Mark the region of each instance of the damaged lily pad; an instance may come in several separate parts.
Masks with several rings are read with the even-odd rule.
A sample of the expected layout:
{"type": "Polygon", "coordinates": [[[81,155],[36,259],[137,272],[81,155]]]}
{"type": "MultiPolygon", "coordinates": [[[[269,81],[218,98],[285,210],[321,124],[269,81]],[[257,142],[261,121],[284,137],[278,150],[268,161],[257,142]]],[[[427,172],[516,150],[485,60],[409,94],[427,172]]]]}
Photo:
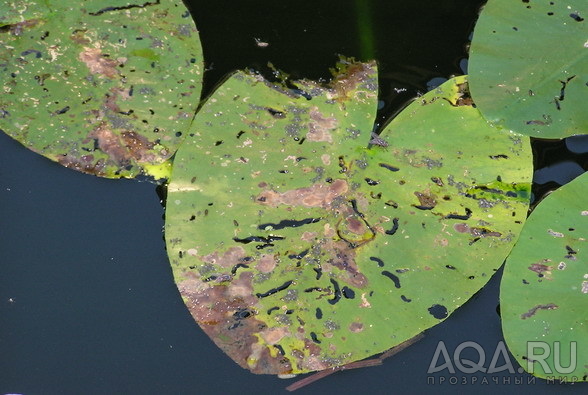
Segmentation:
{"type": "Polygon", "coordinates": [[[377,75],[375,63],[342,64],[337,75],[327,88],[310,81],[293,82],[296,90],[273,84],[250,72],[235,72],[205,103],[192,126],[192,132],[177,152],[168,191],[165,231],[168,251],[176,283],[193,317],[214,342],[241,366],[255,373],[277,374],[316,371],[363,359],[399,344],[445,319],[485,284],[509,252],[525,220],[528,205],[532,162],[528,138],[491,128],[468,99],[466,77],[453,79],[409,105],[375,140],[371,135],[377,104],[377,75]]]}
{"type": "Polygon", "coordinates": [[[546,138],[560,138],[588,132],[588,112],[585,107],[588,96],[588,11],[585,0],[556,1],[538,0],[489,0],[483,9],[476,25],[471,46],[469,65],[472,95],[483,116],[492,123],[531,136],[546,138]]]}
{"type": "Polygon", "coordinates": [[[190,124],[199,101],[202,82],[202,53],[196,28],[189,12],[180,0],[143,2],[87,0],[73,3],[58,1],[10,1],[0,4],[0,15],[7,15],[0,31],[0,81],[3,91],[0,97],[0,129],[32,150],[73,169],[105,177],[133,177],[143,172],[159,178],[170,174],[168,159],[175,152],[190,124]]]}
{"type": "Polygon", "coordinates": [[[518,242],[507,260],[501,285],[501,313],[504,336],[510,351],[525,370],[539,377],[551,379],[564,377],[570,382],[588,380],[588,268],[586,264],[588,253],[588,201],[588,174],[584,174],[550,194],[532,212],[518,242]]]}

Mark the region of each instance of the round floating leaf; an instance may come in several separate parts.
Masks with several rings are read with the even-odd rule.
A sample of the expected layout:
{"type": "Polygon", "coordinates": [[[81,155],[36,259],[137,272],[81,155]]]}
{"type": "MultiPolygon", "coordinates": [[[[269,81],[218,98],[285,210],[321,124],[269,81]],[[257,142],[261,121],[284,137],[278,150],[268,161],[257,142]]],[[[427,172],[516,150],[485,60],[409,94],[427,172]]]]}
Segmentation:
{"type": "Polygon", "coordinates": [[[296,90],[274,85],[254,73],[236,72],[209,98],[194,121],[192,132],[177,153],[169,186],[166,213],[166,241],[175,279],[190,312],[206,333],[236,362],[256,373],[298,373],[324,369],[362,359],[395,346],[443,320],[484,285],[506,257],[526,217],[531,177],[531,155],[528,138],[500,131],[487,125],[468,99],[464,77],[450,81],[411,104],[376,138],[370,136],[376,111],[377,92],[375,63],[344,66],[328,88],[308,81],[295,82],[296,90]]]}
{"type": "Polygon", "coordinates": [[[588,132],[588,113],[586,106],[588,95],[588,10],[585,0],[556,1],[538,0],[528,1],[490,0],[485,6],[476,25],[470,51],[470,84],[473,98],[483,116],[492,123],[527,135],[546,138],[560,138],[588,132]]]}
{"type": "Polygon", "coordinates": [[[566,378],[570,381],[588,381],[588,267],[586,263],[588,254],[588,201],[588,174],[584,174],[550,194],[532,212],[518,242],[507,260],[501,285],[501,312],[504,334],[508,347],[523,368],[534,375],[544,378],[566,378]]]}
{"type": "Polygon", "coordinates": [[[144,172],[159,178],[169,175],[169,164],[165,161],[175,152],[192,120],[201,92],[202,53],[196,28],[187,9],[180,0],[171,0],[144,2],[86,0],[74,3],[59,1],[13,1],[0,5],[0,15],[8,15],[9,24],[0,31],[0,80],[3,90],[0,100],[0,129],[33,150],[70,168],[106,177],[132,177],[144,172]]]}

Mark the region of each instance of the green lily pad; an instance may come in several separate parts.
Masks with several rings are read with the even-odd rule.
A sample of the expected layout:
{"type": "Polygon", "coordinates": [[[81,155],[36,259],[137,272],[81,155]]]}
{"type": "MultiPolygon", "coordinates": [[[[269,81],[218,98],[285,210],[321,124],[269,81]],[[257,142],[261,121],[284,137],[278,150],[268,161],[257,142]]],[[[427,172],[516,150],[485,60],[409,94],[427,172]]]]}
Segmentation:
{"type": "Polygon", "coordinates": [[[588,225],[588,174],[584,174],[550,194],[532,212],[518,242],[507,260],[501,285],[501,312],[504,336],[510,351],[525,370],[539,377],[559,380],[564,377],[568,382],[588,380],[588,269],[586,265],[588,225]]]}
{"type": "Polygon", "coordinates": [[[202,82],[202,53],[196,27],[187,9],[180,0],[147,2],[86,0],[74,4],[60,1],[11,1],[0,5],[0,15],[9,15],[2,23],[10,23],[0,31],[0,84],[3,90],[0,100],[0,129],[33,150],[68,167],[84,172],[107,177],[133,177],[144,172],[158,178],[168,176],[170,169],[168,159],[175,152],[190,124],[199,101],[202,82]]]}
{"type": "Polygon", "coordinates": [[[208,99],[195,119],[191,134],[177,152],[168,190],[165,231],[168,251],[176,283],[192,316],[217,345],[239,364],[255,373],[302,373],[342,365],[382,352],[442,321],[483,286],[508,254],[525,220],[528,204],[532,164],[529,138],[491,128],[471,105],[464,76],[450,81],[411,104],[375,139],[371,135],[377,104],[377,77],[375,63],[343,65],[327,88],[306,80],[293,83],[297,90],[273,84],[250,72],[236,72],[208,99]]]}
{"type": "Polygon", "coordinates": [[[585,0],[556,1],[538,0],[529,1],[489,0],[485,6],[476,25],[471,46],[469,67],[471,92],[475,102],[484,117],[492,123],[531,136],[546,138],[560,138],[588,132],[588,112],[585,107],[588,96],[588,11],[585,0]]]}

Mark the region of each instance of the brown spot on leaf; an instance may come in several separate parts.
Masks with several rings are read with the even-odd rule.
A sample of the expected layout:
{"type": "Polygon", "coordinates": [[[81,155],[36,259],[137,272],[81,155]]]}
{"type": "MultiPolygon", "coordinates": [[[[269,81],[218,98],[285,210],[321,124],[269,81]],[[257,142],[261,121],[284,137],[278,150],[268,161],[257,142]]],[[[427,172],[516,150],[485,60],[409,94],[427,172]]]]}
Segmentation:
{"type": "Polygon", "coordinates": [[[358,333],[363,331],[364,330],[364,326],[362,323],[356,322],[354,322],[349,325],[349,330],[354,333],[358,333]]]}
{"type": "Polygon", "coordinates": [[[269,206],[276,207],[282,204],[294,206],[320,207],[327,208],[335,198],[347,192],[348,188],[348,183],[344,180],[339,179],[330,184],[315,184],[310,187],[305,187],[287,191],[284,193],[279,193],[269,190],[263,192],[255,199],[258,203],[269,206]]]}
{"type": "Polygon", "coordinates": [[[455,105],[458,106],[471,106],[473,105],[473,101],[470,94],[469,89],[468,82],[463,82],[465,83],[459,84],[457,85],[458,89],[458,98],[455,105]]]}
{"type": "Polygon", "coordinates": [[[492,231],[488,229],[480,227],[471,227],[465,223],[456,223],[453,227],[457,232],[462,233],[469,233],[475,237],[499,237],[502,235],[500,232],[492,231]]]}
{"type": "Polygon", "coordinates": [[[240,276],[234,279],[227,287],[228,292],[227,293],[230,297],[236,299],[249,300],[249,306],[253,306],[255,299],[253,299],[252,281],[253,273],[251,272],[245,272],[240,274],[240,276]]]}
{"type": "Polygon", "coordinates": [[[89,174],[93,174],[99,176],[106,175],[105,171],[106,165],[104,159],[98,159],[95,163],[93,155],[85,155],[81,157],[77,157],[73,155],[68,154],[66,155],[60,155],[56,158],[59,163],[64,166],[75,170],[89,174]]]}
{"type": "Polygon", "coordinates": [[[70,36],[70,39],[76,43],[80,45],[89,45],[91,42],[91,40],[85,36],[85,34],[87,30],[85,29],[75,29],[70,36]]]}
{"type": "Polygon", "coordinates": [[[336,100],[341,103],[355,98],[349,94],[355,92],[358,86],[362,84],[368,84],[374,82],[372,87],[365,86],[369,89],[365,91],[357,91],[355,95],[359,95],[364,96],[377,94],[377,85],[372,79],[374,74],[375,62],[368,63],[353,63],[346,65],[346,70],[336,76],[336,77],[331,83],[331,85],[335,91],[337,96],[336,100]]]}
{"type": "Polygon", "coordinates": [[[304,349],[308,351],[305,353],[300,350],[294,350],[293,355],[295,355],[298,360],[297,362],[298,367],[309,371],[317,371],[327,369],[333,365],[329,361],[325,361],[321,356],[323,353],[320,347],[312,341],[310,339],[304,338],[304,349]]]}
{"type": "Polygon", "coordinates": [[[256,266],[257,270],[263,273],[269,273],[273,271],[276,266],[276,261],[274,255],[266,254],[264,254],[260,256],[259,262],[256,266]]]}
{"type": "Polygon", "coordinates": [[[547,259],[541,261],[539,261],[543,263],[534,263],[529,266],[528,269],[537,273],[539,277],[544,277],[547,279],[551,279],[551,271],[554,267],[546,265],[544,264],[551,261],[547,259]]]}
{"type": "MultiPolygon", "coordinates": [[[[203,330],[216,344],[223,351],[227,354],[241,366],[258,374],[283,374],[290,373],[292,368],[287,356],[278,355],[272,357],[268,348],[260,344],[256,334],[262,333],[267,337],[268,343],[276,341],[286,334],[279,329],[266,330],[267,326],[264,322],[257,319],[255,314],[240,315],[239,312],[254,310],[257,299],[253,294],[251,281],[253,274],[249,272],[243,272],[238,279],[229,284],[213,285],[204,283],[191,272],[185,272],[185,280],[178,282],[178,288],[191,314],[203,330]]],[[[226,252],[223,257],[227,256],[226,252]]]]}
{"type": "Polygon", "coordinates": [[[304,232],[301,237],[301,240],[305,241],[310,242],[314,241],[318,234],[315,232],[304,232]]]}
{"type": "Polygon", "coordinates": [[[359,268],[355,260],[356,253],[349,245],[348,243],[342,240],[332,241],[334,240],[327,240],[322,244],[322,248],[328,260],[323,265],[323,271],[338,273],[328,266],[333,266],[342,271],[337,275],[337,279],[344,282],[353,287],[364,288],[368,283],[367,277],[359,271],[359,268]]]}
{"type": "Polygon", "coordinates": [[[335,129],[338,125],[338,121],[333,117],[326,117],[318,111],[318,107],[315,106],[310,109],[309,115],[312,120],[309,124],[309,131],[306,136],[307,141],[320,142],[322,141],[332,143],[333,139],[330,132],[335,129]]]}
{"type": "Polygon", "coordinates": [[[534,306],[533,308],[532,308],[527,312],[521,315],[521,319],[526,319],[531,317],[535,315],[538,310],[553,310],[558,308],[558,306],[552,303],[547,304],[534,306]]]}
{"type": "Polygon", "coordinates": [[[235,265],[241,263],[241,258],[245,257],[245,250],[240,246],[229,248],[221,257],[218,251],[215,252],[202,257],[201,258],[202,262],[208,263],[215,264],[225,268],[231,268],[235,265]]]}
{"type": "Polygon", "coordinates": [[[360,219],[356,217],[352,217],[347,220],[347,228],[349,231],[359,235],[363,235],[366,231],[367,229],[365,223],[360,219]]]}
{"type": "Polygon", "coordinates": [[[121,133],[121,137],[126,148],[127,148],[129,156],[136,160],[140,162],[153,162],[157,159],[154,153],[150,152],[153,148],[155,144],[151,142],[145,137],[133,131],[127,131],[121,133]]]}
{"type": "Polygon", "coordinates": [[[436,198],[436,196],[428,191],[418,192],[420,191],[415,191],[414,194],[418,199],[420,204],[419,205],[419,206],[427,209],[431,209],[435,207],[437,203],[436,198]]]}
{"type": "Polygon", "coordinates": [[[334,236],[335,236],[336,233],[334,228],[328,223],[324,225],[324,231],[323,233],[325,237],[330,238],[334,236]]]}
{"type": "Polygon", "coordinates": [[[128,153],[120,139],[105,123],[101,123],[88,134],[88,138],[97,140],[98,148],[109,156],[115,162],[122,165],[128,163],[128,153]]]}
{"type": "Polygon", "coordinates": [[[453,225],[454,230],[455,230],[460,233],[469,233],[470,229],[470,227],[465,223],[458,223],[453,225]]]}
{"type": "Polygon", "coordinates": [[[371,304],[369,302],[366,297],[366,293],[362,293],[361,296],[361,302],[359,306],[361,308],[371,308],[371,304]]]}
{"type": "Polygon", "coordinates": [[[104,57],[100,48],[94,48],[84,47],[84,51],[81,52],[78,57],[80,61],[84,62],[92,74],[104,75],[109,78],[114,78],[118,75],[118,71],[116,67],[119,65],[118,61],[104,57]]]}
{"type": "Polygon", "coordinates": [[[271,345],[277,344],[281,340],[285,337],[291,335],[288,327],[276,327],[272,328],[267,328],[260,332],[261,337],[263,338],[265,342],[271,345]]]}

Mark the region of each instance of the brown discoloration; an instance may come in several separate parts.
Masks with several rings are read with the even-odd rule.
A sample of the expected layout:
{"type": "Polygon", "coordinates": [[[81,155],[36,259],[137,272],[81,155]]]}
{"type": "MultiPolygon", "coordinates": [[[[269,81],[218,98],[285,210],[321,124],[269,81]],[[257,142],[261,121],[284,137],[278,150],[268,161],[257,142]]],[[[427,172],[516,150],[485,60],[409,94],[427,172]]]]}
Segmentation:
{"type": "Polygon", "coordinates": [[[309,115],[312,120],[309,124],[309,131],[306,135],[307,141],[320,142],[327,142],[332,143],[333,139],[330,132],[336,128],[339,122],[333,117],[326,117],[318,111],[318,107],[315,106],[310,109],[309,115]]]}
{"type": "Polygon", "coordinates": [[[115,113],[117,113],[121,111],[121,110],[118,104],[118,98],[121,91],[120,89],[111,89],[110,92],[112,93],[107,94],[105,99],[104,102],[104,108],[105,110],[109,110],[115,113]]]}
{"type": "Polygon", "coordinates": [[[85,29],[77,29],[70,35],[70,39],[76,43],[80,45],[89,45],[91,42],[91,40],[85,36],[85,34],[87,30],[85,29]]]}
{"type": "Polygon", "coordinates": [[[106,164],[104,160],[100,159],[94,162],[94,155],[85,155],[81,157],[77,157],[72,155],[59,155],[56,159],[60,164],[66,167],[82,172],[99,176],[105,175],[106,164]]]}
{"type": "Polygon", "coordinates": [[[319,346],[309,339],[305,338],[304,341],[304,349],[308,350],[308,356],[305,356],[303,352],[299,352],[295,354],[298,360],[298,366],[309,371],[314,371],[323,370],[328,368],[332,366],[326,362],[320,357],[323,353],[319,346]]]}
{"type": "Polygon", "coordinates": [[[322,245],[327,260],[323,265],[323,270],[337,274],[337,279],[342,281],[353,287],[363,288],[368,285],[368,280],[366,276],[360,272],[357,264],[355,260],[355,251],[351,248],[347,242],[340,240],[335,241],[329,240],[322,245]],[[332,267],[338,268],[341,272],[337,273],[332,267]]]}
{"type": "Polygon", "coordinates": [[[553,310],[558,308],[558,306],[552,303],[547,304],[534,306],[533,308],[532,308],[527,312],[521,315],[521,319],[526,319],[531,317],[535,315],[538,310],[553,310]]]}
{"type": "Polygon", "coordinates": [[[313,242],[316,238],[318,234],[315,232],[304,232],[301,237],[301,240],[308,242],[313,242]]]}
{"type": "Polygon", "coordinates": [[[124,165],[128,163],[129,155],[121,140],[105,123],[101,123],[88,134],[88,138],[97,140],[98,148],[105,153],[114,161],[119,164],[124,165]]]}
{"type": "Polygon", "coordinates": [[[237,278],[233,279],[232,283],[227,287],[227,295],[232,299],[236,299],[249,300],[248,306],[253,306],[256,301],[253,297],[252,283],[253,273],[251,272],[243,272],[237,278]]]}
{"type": "Polygon", "coordinates": [[[266,254],[262,254],[259,260],[259,262],[256,266],[256,270],[260,271],[262,273],[269,273],[273,271],[276,266],[277,263],[275,259],[274,255],[266,254]]]}
{"type": "Polygon", "coordinates": [[[363,331],[364,330],[364,326],[362,323],[358,322],[354,322],[349,325],[349,330],[354,333],[358,333],[363,331]]]}
{"type": "Polygon", "coordinates": [[[371,304],[369,302],[366,297],[366,293],[362,293],[361,296],[361,302],[359,305],[360,308],[371,308],[371,304]]]}
{"type": "Polygon", "coordinates": [[[103,122],[89,133],[86,142],[92,139],[96,140],[99,149],[108,155],[112,161],[121,167],[125,166],[133,161],[142,162],[153,162],[157,159],[155,154],[149,151],[156,145],[146,138],[133,131],[123,131],[118,135],[103,122]]]}
{"type": "Polygon", "coordinates": [[[471,106],[473,105],[473,101],[470,94],[469,89],[468,82],[463,82],[465,83],[459,84],[457,85],[458,89],[458,94],[459,96],[455,104],[457,106],[471,106]]]}
{"type": "MultiPolygon", "coordinates": [[[[341,102],[353,99],[353,97],[350,93],[354,92],[359,85],[370,81],[371,77],[369,76],[374,74],[375,62],[368,63],[357,63],[349,64],[345,72],[340,74],[332,81],[331,85],[336,93],[338,102],[341,102]]],[[[375,88],[372,94],[376,95],[375,88]]]]}
{"type": "Polygon", "coordinates": [[[493,231],[491,231],[485,228],[479,227],[472,227],[471,230],[471,234],[476,237],[500,237],[503,235],[499,232],[493,231]]]}
{"type": "Polygon", "coordinates": [[[155,145],[155,143],[150,142],[147,138],[133,131],[127,131],[121,133],[121,137],[125,146],[128,151],[128,153],[131,157],[139,162],[153,162],[156,160],[156,156],[149,150],[152,150],[155,145]]]}
{"type": "Polygon", "coordinates": [[[30,19],[22,22],[19,22],[14,24],[8,25],[9,30],[12,35],[17,36],[22,35],[23,32],[34,27],[38,24],[41,23],[42,19],[30,19]]]}
{"type": "Polygon", "coordinates": [[[260,332],[260,336],[264,339],[265,342],[271,345],[275,345],[286,336],[292,336],[288,327],[275,327],[273,328],[267,328],[260,332]]]}
{"type": "Polygon", "coordinates": [[[109,78],[115,78],[118,74],[117,66],[119,64],[117,60],[111,59],[104,57],[100,48],[94,48],[84,47],[84,50],[80,53],[78,57],[80,61],[84,62],[92,74],[104,75],[109,78]]]}
{"type": "Polygon", "coordinates": [[[207,263],[215,264],[220,266],[224,268],[231,268],[235,265],[241,263],[241,259],[245,257],[246,253],[243,247],[239,246],[229,248],[221,257],[218,251],[215,252],[202,257],[201,258],[202,262],[207,263]]]}
{"type": "Polygon", "coordinates": [[[334,237],[336,233],[334,228],[328,223],[324,225],[323,230],[323,235],[328,238],[330,238],[334,237]]]}
{"type": "Polygon", "coordinates": [[[428,190],[423,192],[415,191],[414,194],[418,199],[419,201],[419,206],[427,208],[433,208],[437,205],[436,196],[429,191],[428,190]]]}
{"type": "Polygon", "coordinates": [[[315,184],[310,187],[299,188],[282,193],[278,193],[270,190],[263,191],[256,199],[257,203],[268,206],[276,207],[282,204],[293,206],[321,207],[328,208],[334,199],[344,194],[348,191],[348,185],[345,180],[339,179],[330,184],[315,184]]]}
{"type": "Polygon", "coordinates": [[[356,248],[372,240],[375,236],[374,232],[363,219],[351,206],[347,205],[348,206],[340,206],[338,209],[342,218],[337,224],[337,235],[346,242],[351,244],[352,248],[356,248]]]}
{"type": "Polygon", "coordinates": [[[304,337],[304,350],[307,350],[306,356],[304,351],[300,349],[296,349],[292,350],[292,355],[296,360],[296,364],[298,369],[302,369],[310,371],[317,370],[323,370],[333,366],[326,361],[320,357],[323,353],[320,347],[311,340],[304,337]]]}
{"type": "Polygon", "coordinates": [[[264,322],[257,319],[254,314],[242,319],[235,318],[235,313],[244,310],[251,311],[257,303],[257,299],[253,294],[251,282],[254,275],[250,272],[243,272],[233,283],[218,285],[211,285],[203,282],[190,272],[185,272],[186,279],[178,283],[178,287],[191,314],[205,332],[216,344],[220,348],[241,366],[259,374],[285,374],[291,372],[292,368],[287,357],[279,355],[272,357],[267,347],[259,344],[259,340],[254,334],[260,333],[266,336],[268,343],[272,344],[288,334],[278,329],[269,330],[264,322]]]}
{"type": "Polygon", "coordinates": [[[503,235],[499,232],[491,231],[485,228],[479,227],[471,227],[465,223],[458,223],[453,226],[454,230],[460,233],[468,233],[475,237],[499,237],[503,235]]]}
{"type": "Polygon", "coordinates": [[[347,220],[347,228],[349,231],[358,235],[362,235],[367,232],[367,228],[364,222],[360,219],[356,217],[352,217],[347,220]]]}
{"type": "Polygon", "coordinates": [[[551,261],[549,260],[542,260],[543,263],[534,263],[529,266],[528,269],[537,273],[539,277],[544,277],[547,279],[551,279],[551,276],[553,267],[551,266],[550,266],[543,264],[551,261]]]}

